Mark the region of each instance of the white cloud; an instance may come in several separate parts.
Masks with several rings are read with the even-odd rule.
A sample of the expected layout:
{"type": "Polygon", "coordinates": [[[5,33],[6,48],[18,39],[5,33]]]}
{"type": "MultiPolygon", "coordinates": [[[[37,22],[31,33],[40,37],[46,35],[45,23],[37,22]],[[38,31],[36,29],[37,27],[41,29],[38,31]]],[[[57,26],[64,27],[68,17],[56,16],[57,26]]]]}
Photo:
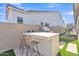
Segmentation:
{"type": "Polygon", "coordinates": [[[49,7],[55,7],[62,6],[60,4],[52,3],[47,6],[49,7]]]}
{"type": "Polygon", "coordinates": [[[63,15],[73,15],[73,11],[67,11],[69,12],[64,12],[63,15]]]}

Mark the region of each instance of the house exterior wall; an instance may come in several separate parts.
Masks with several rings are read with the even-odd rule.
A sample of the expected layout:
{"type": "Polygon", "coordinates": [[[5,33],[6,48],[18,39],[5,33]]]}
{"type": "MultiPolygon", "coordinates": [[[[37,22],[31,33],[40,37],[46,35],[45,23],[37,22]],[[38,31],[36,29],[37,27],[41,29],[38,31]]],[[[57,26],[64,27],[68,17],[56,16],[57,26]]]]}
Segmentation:
{"type": "Polygon", "coordinates": [[[6,16],[7,14],[6,19],[7,17],[8,21],[12,23],[12,17],[11,19],[12,15],[12,10],[10,9],[8,9],[7,12],[6,16]]]}
{"type": "Polygon", "coordinates": [[[17,8],[7,7],[11,9],[11,11],[9,11],[9,15],[8,16],[9,17],[8,20],[9,20],[9,22],[17,23],[17,16],[22,17],[23,18],[23,24],[35,24],[35,25],[37,24],[40,25],[42,21],[43,23],[49,23],[50,26],[57,26],[58,25],[59,26],[65,27],[65,24],[59,12],[41,12],[41,11],[35,12],[35,11],[34,12],[33,11],[30,11],[28,12],[28,11],[24,11],[24,12],[22,10],[19,11],[19,10],[16,9],[17,8]],[[22,11],[22,12],[21,11],[22,11]],[[24,13],[25,12],[25,13],[24,13]],[[11,20],[11,21],[10,21],[11,20]]]}
{"type": "Polygon", "coordinates": [[[24,24],[26,24],[26,22],[30,24],[39,24],[40,25],[42,21],[44,24],[46,23],[49,23],[50,26],[57,26],[58,25],[64,27],[62,26],[66,26],[65,25],[62,20],[58,13],[56,12],[50,12],[52,13],[48,12],[46,13],[31,13],[28,15],[27,16],[27,20],[24,20],[24,24]],[[26,21],[29,20],[28,22],[26,21]]]}

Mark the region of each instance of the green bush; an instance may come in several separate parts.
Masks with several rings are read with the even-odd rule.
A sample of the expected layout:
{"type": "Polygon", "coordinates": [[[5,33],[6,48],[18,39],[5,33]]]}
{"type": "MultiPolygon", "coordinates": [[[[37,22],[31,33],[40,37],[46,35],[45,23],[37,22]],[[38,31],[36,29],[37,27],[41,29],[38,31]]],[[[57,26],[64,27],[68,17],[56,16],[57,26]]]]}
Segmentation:
{"type": "Polygon", "coordinates": [[[13,50],[11,50],[4,52],[0,53],[0,56],[15,56],[15,54],[13,50]]]}

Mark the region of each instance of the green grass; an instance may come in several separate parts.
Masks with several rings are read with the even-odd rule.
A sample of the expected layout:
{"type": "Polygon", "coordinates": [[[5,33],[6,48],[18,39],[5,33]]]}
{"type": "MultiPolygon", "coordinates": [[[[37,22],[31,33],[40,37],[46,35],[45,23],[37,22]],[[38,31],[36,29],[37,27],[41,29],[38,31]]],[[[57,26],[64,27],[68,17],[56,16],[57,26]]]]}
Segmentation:
{"type": "Polygon", "coordinates": [[[58,34],[61,36],[67,33],[65,32],[63,33],[58,34]]]}
{"type": "Polygon", "coordinates": [[[66,33],[63,33],[59,35],[59,40],[62,41],[68,42],[73,41],[78,39],[71,39],[63,35],[66,33]]]}
{"type": "MultiPolygon", "coordinates": [[[[59,51],[58,56],[62,56],[60,55],[65,56],[79,56],[79,54],[76,54],[78,55],[65,51],[65,50],[69,42],[70,42],[74,43],[78,45],[77,49],[79,50],[79,41],[76,40],[78,39],[71,39],[63,35],[66,33],[63,33],[59,35],[59,40],[62,41],[66,42],[65,46],[64,47],[64,48],[59,51]]],[[[78,52],[79,52],[79,51],[78,50],[78,52]]]]}
{"type": "Polygon", "coordinates": [[[61,56],[60,52],[58,52],[57,56],[61,56]]]}
{"type": "Polygon", "coordinates": [[[15,56],[15,54],[13,50],[8,50],[10,51],[7,51],[0,53],[0,56],[15,56]]]}
{"type": "Polygon", "coordinates": [[[77,40],[71,42],[69,43],[73,43],[77,45],[77,48],[78,52],[77,50],[78,54],[74,54],[70,52],[66,51],[66,49],[68,45],[69,44],[65,44],[65,46],[60,50],[60,54],[63,56],[79,56],[79,41],[77,40]]]}
{"type": "Polygon", "coordinates": [[[76,40],[77,39],[71,39],[65,36],[60,36],[60,41],[64,41],[68,42],[76,40]]]}

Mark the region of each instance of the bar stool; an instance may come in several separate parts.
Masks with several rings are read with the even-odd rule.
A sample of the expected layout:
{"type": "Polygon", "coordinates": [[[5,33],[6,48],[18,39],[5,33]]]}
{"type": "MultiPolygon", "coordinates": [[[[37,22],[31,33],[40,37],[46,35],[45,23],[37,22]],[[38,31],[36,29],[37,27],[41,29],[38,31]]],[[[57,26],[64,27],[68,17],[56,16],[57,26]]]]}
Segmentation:
{"type": "Polygon", "coordinates": [[[39,42],[32,40],[31,36],[27,36],[26,43],[27,41],[27,48],[26,55],[29,55],[30,53],[30,56],[40,56],[39,50],[37,45],[39,42]]]}
{"type": "Polygon", "coordinates": [[[22,54],[23,54],[24,48],[25,47],[27,47],[26,41],[23,35],[21,34],[19,35],[18,35],[20,42],[19,51],[20,49],[22,54]]]}
{"type": "Polygon", "coordinates": [[[35,41],[30,42],[32,43],[32,49],[34,52],[35,57],[36,56],[40,56],[39,50],[38,47],[39,42],[35,41]],[[34,48],[34,46],[35,46],[35,47],[34,48]]]}

